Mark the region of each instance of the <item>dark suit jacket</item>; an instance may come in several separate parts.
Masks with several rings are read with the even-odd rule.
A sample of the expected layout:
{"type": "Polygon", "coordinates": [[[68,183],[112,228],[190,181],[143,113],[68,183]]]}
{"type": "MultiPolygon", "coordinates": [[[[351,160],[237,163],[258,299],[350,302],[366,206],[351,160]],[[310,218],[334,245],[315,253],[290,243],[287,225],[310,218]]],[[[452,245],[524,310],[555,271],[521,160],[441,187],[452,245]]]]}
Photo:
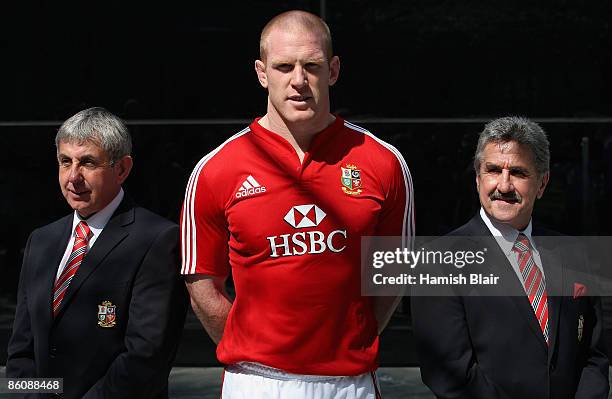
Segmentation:
{"type": "Polygon", "coordinates": [[[25,251],[18,292],[18,301],[12,335],[9,342],[6,370],[7,377],[62,377],[64,381],[64,398],[167,398],[167,379],[183,327],[187,303],[187,294],[178,270],[178,226],[142,208],[134,206],[126,196],[86,256],[68,288],[56,318],[51,317],[52,291],[58,266],[68,243],[73,219],[72,214],[36,230],[30,235],[25,251]],[[103,328],[98,323],[98,308],[105,300],[116,306],[116,326],[103,328]]]}
{"type": "MultiPolygon", "coordinates": [[[[574,298],[572,289],[574,282],[559,249],[552,249],[538,243],[536,235],[554,235],[534,228],[533,234],[543,263],[547,290],[564,295],[549,296],[549,346],[545,341],[531,306],[520,281],[497,243],[490,246],[486,264],[480,272],[498,274],[505,286],[492,288],[480,286],[469,288],[470,292],[458,290],[455,295],[432,297],[414,295],[411,299],[413,325],[420,361],[422,378],[438,398],[493,399],[501,398],[532,399],[607,398],[609,389],[608,376],[609,361],[603,351],[602,321],[601,306],[598,299],[587,297],[574,298]],[[524,295],[492,296],[488,289],[500,289],[524,295]],[[583,338],[578,340],[579,317],[584,317],[583,338]]],[[[457,236],[492,236],[478,213],[472,220],[451,234],[457,236]]]]}

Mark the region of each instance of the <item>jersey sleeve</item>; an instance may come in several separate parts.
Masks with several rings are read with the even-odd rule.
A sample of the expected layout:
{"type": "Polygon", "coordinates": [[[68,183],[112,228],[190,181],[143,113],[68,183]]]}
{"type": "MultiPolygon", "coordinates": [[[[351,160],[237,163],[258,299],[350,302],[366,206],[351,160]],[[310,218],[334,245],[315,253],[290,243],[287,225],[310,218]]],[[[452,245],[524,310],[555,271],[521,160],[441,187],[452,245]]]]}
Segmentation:
{"type": "Polygon", "coordinates": [[[387,144],[387,148],[392,154],[390,161],[389,168],[385,168],[386,173],[381,178],[385,192],[385,197],[382,210],[376,231],[376,235],[381,236],[402,236],[402,246],[410,248],[414,239],[414,198],[413,185],[411,175],[407,165],[401,153],[394,147],[387,144]]]}
{"type": "Polygon", "coordinates": [[[212,276],[224,277],[229,275],[230,269],[228,253],[228,246],[229,232],[224,214],[224,204],[215,194],[205,164],[206,160],[204,158],[196,167],[192,173],[188,182],[181,214],[181,247],[182,263],[181,274],[204,274],[212,276]]]}

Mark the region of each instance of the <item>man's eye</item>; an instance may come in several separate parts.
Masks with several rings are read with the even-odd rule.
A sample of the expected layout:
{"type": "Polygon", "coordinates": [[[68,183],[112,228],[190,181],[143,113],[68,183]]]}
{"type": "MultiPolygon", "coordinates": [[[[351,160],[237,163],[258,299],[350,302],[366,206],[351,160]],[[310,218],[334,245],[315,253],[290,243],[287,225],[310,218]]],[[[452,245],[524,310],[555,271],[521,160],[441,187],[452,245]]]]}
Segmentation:
{"type": "Polygon", "coordinates": [[[68,159],[60,159],[59,162],[60,166],[63,167],[70,167],[71,163],[72,162],[68,159]]]}
{"type": "Polygon", "coordinates": [[[291,71],[292,67],[292,65],[290,64],[280,64],[276,66],[276,69],[283,72],[287,72],[291,71]]]}
{"type": "Polygon", "coordinates": [[[84,168],[89,169],[95,169],[97,166],[95,162],[90,160],[88,160],[81,163],[81,164],[84,168]]]}

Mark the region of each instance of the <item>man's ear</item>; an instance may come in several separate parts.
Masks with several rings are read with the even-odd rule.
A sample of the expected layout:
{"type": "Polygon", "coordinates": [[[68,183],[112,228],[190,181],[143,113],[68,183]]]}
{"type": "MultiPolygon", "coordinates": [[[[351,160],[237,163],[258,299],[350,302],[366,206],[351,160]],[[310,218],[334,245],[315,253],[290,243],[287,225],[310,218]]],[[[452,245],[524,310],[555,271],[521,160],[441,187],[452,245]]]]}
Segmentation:
{"type": "Polygon", "coordinates": [[[133,165],[133,160],[131,156],[127,155],[115,163],[114,167],[116,172],[117,181],[120,185],[126,180],[129,175],[133,165]]]}
{"type": "Polygon", "coordinates": [[[264,62],[260,60],[256,60],[254,65],[255,69],[259,82],[263,88],[267,88],[268,87],[267,76],[265,70],[265,66],[264,62]]]}
{"type": "Polygon", "coordinates": [[[329,81],[329,85],[332,86],[335,84],[339,77],[340,65],[340,61],[338,56],[333,56],[329,63],[330,73],[329,81]]]}
{"type": "Polygon", "coordinates": [[[545,172],[545,173],[542,177],[541,185],[540,186],[537,193],[537,198],[540,199],[543,195],[546,187],[549,180],[550,174],[550,172],[545,172]]]}

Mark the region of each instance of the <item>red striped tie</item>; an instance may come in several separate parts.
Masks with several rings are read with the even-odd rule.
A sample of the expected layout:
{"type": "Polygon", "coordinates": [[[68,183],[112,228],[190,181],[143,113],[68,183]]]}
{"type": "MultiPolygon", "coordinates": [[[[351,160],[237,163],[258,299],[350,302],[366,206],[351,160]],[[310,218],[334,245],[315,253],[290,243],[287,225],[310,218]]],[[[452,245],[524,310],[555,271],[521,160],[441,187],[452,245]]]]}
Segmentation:
{"type": "Polygon", "coordinates": [[[76,273],[86,253],[89,240],[93,234],[85,221],[80,221],[75,230],[76,235],[72,251],[64,268],[59,277],[56,281],[54,286],[53,305],[53,316],[56,316],[65,293],[72,279],[76,273]]]}
{"type": "Polygon", "coordinates": [[[545,286],[545,279],[539,267],[534,261],[531,246],[529,240],[522,232],[518,237],[513,247],[513,251],[518,252],[519,269],[522,275],[525,292],[526,292],[540,326],[544,337],[547,343],[549,334],[548,327],[548,313],[547,294],[545,286]]]}

